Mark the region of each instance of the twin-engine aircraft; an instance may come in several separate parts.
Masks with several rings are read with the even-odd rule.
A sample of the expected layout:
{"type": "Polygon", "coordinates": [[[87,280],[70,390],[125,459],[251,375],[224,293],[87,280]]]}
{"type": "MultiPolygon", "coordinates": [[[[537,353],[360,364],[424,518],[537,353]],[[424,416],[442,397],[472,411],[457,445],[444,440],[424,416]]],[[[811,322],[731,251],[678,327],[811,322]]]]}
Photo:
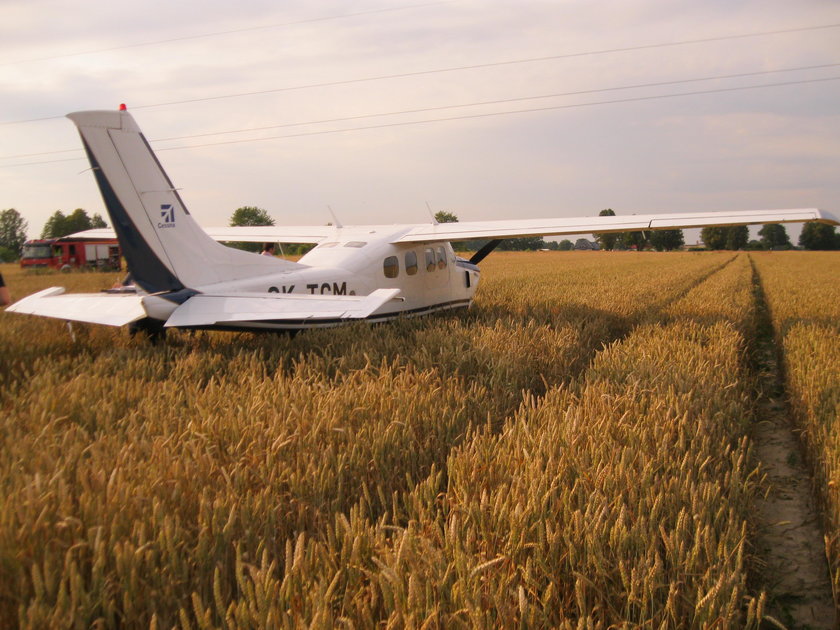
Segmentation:
{"type": "Polygon", "coordinates": [[[67,115],[76,124],[111,221],[137,288],[135,293],[65,294],[62,287],[49,288],[29,296],[9,307],[7,311],[113,326],[130,325],[157,332],[167,329],[290,330],[333,326],[361,319],[374,322],[470,306],[481,279],[478,264],[505,238],[810,221],[839,225],[836,217],[816,209],[801,209],[491,221],[432,224],[350,226],[297,226],[202,229],[185,206],[131,115],[123,111],[85,111],[67,115]],[[317,245],[297,263],[226,247],[217,241],[308,243],[317,245]],[[455,255],[450,241],[490,239],[489,243],[468,260],[455,255]]]}

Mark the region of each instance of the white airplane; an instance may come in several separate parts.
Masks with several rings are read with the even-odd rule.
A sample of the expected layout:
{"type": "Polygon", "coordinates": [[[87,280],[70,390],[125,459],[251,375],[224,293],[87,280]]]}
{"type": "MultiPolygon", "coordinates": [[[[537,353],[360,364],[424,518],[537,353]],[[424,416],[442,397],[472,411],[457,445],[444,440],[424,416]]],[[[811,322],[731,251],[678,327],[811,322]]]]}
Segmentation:
{"type": "Polygon", "coordinates": [[[361,319],[374,322],[470,306],[480,281],[479,262],[505,238],[810,221],[839,225],[834,215],[815,209],[763,210],[685,214],[640,215],[371,226],[296,226],[202,229],[190,214],[130,113],[121,111],[85,111],[67,115],[78,128],[103,199],[137,289],[136,293],[65,294],[62,287],[48,288],[16,302],[7,311],[114,326],[132,325],[155,333],[167,329],[292,330],[333,326],[361,319]],[[317,245],[297,263],[226,247],[217,241],[308,243],[317,245]],[[450,241],[492,239],[468,260],[455,255],[450,241]]]}

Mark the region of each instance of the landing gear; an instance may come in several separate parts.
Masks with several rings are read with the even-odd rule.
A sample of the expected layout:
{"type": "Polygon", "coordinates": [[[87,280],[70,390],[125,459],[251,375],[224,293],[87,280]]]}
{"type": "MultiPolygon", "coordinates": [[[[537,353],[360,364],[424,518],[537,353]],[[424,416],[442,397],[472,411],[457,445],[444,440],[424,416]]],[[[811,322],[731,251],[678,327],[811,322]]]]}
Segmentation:
{"type": "Polygon", "coordinates": [[[166,330],[163,325],[162,321],[149,318],[144,318],[129,324],[129,333],[133,338],[139,334],[145,335],[153,345],[165,340],[166,336],[166,330]]]}

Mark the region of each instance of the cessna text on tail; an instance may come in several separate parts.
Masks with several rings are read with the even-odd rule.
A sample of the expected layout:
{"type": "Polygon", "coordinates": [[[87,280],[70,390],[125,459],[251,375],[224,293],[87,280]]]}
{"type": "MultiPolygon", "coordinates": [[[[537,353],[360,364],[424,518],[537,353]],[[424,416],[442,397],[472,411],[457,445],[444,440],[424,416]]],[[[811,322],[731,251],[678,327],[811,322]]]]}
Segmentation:
{"type": "Polygon", "coordinates": [[[292,330],[336,325],[353,320],[378,321],[464,307],[470,305],[481,278],[478,264],[502,239],[542,235],[560,235],[806,221],[818,221],[838,225],[836,218],[817,209],[761,210],[716,213],[646,215],[374,226],[308,226],[202,229],[190,214],[131,115],[125,111],[85,111],[67,116],[76,124],[117,237],[138,290],[133,294],[65,294],[62,287],[49,288],[18,301],[8,311],[115,326],[139,323],[145,327],[212,328],[247,330],[292,330]],[[229,248],[216,241],[312,243],[317,246],[296,263],[229,248]],[[492,239],[468,261],[455,255],[450,240],[492,239]]]}

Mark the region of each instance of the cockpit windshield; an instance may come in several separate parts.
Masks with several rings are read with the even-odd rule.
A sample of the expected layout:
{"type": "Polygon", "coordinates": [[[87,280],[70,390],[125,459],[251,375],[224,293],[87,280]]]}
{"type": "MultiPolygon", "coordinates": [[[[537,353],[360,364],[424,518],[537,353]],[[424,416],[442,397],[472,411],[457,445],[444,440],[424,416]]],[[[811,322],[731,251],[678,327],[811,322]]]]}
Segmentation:
{"type": "Polygon", "coordinates": [[[24,245],[22,256],[23,259],[35,259],[50,258],[52,254],[50,245],[24,245]]]}

